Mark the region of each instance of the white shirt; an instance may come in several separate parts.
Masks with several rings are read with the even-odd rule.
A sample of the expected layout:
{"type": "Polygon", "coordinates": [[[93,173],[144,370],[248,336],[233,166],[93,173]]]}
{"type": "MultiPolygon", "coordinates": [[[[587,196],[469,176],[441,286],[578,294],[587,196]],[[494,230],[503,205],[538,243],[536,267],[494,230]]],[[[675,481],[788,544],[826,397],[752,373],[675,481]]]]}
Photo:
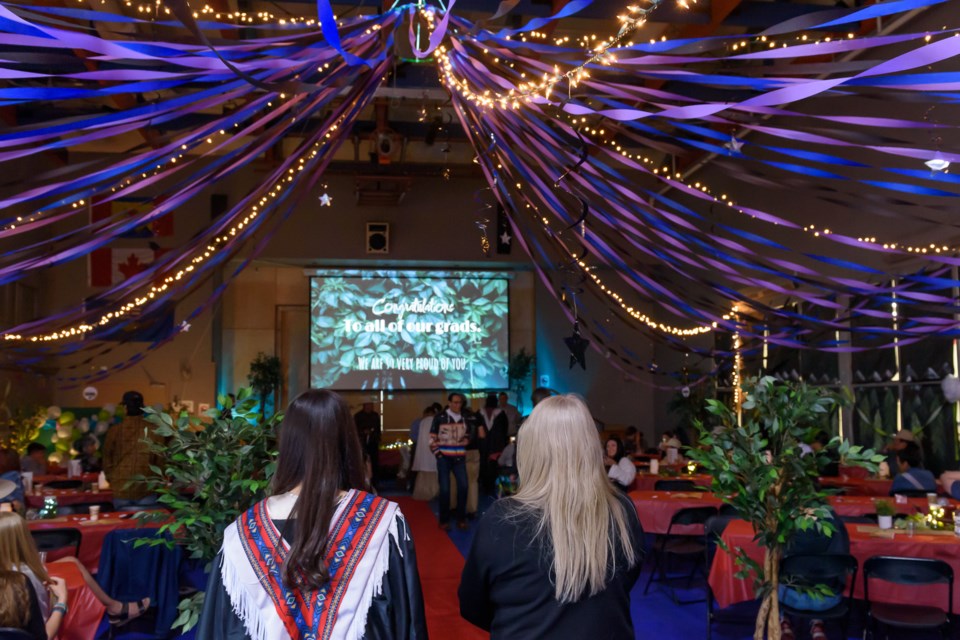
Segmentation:
{"type": "Polygon", "coordinates": [[[632,460],[625,455],[617,464],[611,466],[608,472],[608,477],[613,481],[625,487],[629,487],[634,481],[636,474],[636,468],[632,460]]]}

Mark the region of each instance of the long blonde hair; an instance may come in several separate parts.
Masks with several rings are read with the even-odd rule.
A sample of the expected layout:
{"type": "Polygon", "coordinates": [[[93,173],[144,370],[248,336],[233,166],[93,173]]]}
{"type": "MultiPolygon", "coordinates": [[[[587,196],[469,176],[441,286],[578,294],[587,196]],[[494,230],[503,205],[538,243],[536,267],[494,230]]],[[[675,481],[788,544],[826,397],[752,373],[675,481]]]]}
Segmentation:
{"type": "Polygon", "coordinates": [[[44,583],[50,579],[41,561],[35,544],[25,521],[19,514],[12,512],[0,512],[0,570],[7,570],[20,571],[23,565],[27,566],[39,581],[44,583]]]}
{"type": "Polygon", "coordinates": [[[517,462],[520,486],[514,498],[521,506],[521,511],[534,515],[538,520],[537,535],[546,535],[552,548],[552,574],[556,599],[561,602],[575,602],[586,594],[592,596],[603,590],[616,568],[617,549],[620,548],[629,566],[634,566],[639,558],[633,544],[628,517],[637,517],[626,512],[604,469],[602,448],[593,419],[582,398],[568,394],[548,398],[539,403],[524,422],[518,435],[517,462]]]}

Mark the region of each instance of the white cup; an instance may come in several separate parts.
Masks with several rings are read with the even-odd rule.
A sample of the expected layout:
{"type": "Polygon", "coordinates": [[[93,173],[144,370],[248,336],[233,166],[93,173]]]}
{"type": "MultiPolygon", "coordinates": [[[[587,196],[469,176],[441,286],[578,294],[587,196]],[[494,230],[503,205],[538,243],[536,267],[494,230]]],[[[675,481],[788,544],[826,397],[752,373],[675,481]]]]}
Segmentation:
{"type": "Polygon", "coordinates": [[[655,475],[659,473],[659,466],[660,462],[656,459],[651,459],[650,461],[649,470],[651,474],[655,475]]]}
{"type": "Polygon", "coordinates": [[[5,503],[0,503],[0,512],[12,512],[12,503],[8,502],[3,502],[5,503]]]}
{"type": "Polygon", "coordinates": [[[33,472],[21,472],[21,479],[26,493],[33,493],[33,472]]]}
{"type": "Polygon", "coordinates": [[[39,551],[38,553],[41,563],[46,563],[47,557],[47,553],[49,552],[43,551],[39,551]]]}
{"type": "Polygon", "coordinates": [[[90,521],[95,521],[99,519],[100,509],[100,505],[90,505],[89,510],[90,521]]]}

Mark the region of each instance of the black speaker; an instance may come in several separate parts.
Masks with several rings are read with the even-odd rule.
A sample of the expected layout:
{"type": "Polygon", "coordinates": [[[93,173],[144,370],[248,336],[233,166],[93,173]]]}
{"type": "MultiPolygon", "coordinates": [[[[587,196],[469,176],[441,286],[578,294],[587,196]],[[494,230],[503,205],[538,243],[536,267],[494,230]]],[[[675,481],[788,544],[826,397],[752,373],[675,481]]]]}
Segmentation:
{"type": "Polygon", "coordinates": [[[389,223],[383,222],[368,222],[366,225],[366,253],[371,254],[385,254],[389,253],[389,237],[390,227],[389,223]]]}

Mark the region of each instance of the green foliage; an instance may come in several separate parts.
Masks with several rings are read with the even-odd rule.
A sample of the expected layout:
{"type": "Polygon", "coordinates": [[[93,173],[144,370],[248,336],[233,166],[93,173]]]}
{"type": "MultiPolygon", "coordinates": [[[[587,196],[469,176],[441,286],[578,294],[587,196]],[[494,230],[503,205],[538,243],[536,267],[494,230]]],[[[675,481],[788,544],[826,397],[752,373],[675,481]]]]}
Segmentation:
{"type": "MultiPolygon", "coordinates": [[[[688,450],[688,455],[713,477],[712,490],[754,526],[757,543],[765,549],[764,567],[750,559],[739,548],[734,552],[745,575],[753,573],[758,596],[767,602],[758,616],[758,633],[762,635],[761,625],[771,622],[766,618],[778,610],[776,589],[779,561],[788,542],[796,532],[813,529],[831,536],[834,530],[829,521],[828,492],[820,489],[816,481],[821,470],[837,455],[848,465],[862,466],[874,471],[883,456],[835,437],[820,451],[801,455],[801,444],[811,439],[814,431],[821,429],[841,401],[840,395],[823,388],[809,387],[802,383],[780,382],[771,377],[744,380],[741,420],[734,411],[717,400],[707,400],[708,410],[722,428],[709,430],[699,423],[700,447],[688,450]]],[[[767,628],[772,637],[780,635],[778,629],[767,628]]]]}
{"type": "MultiPolygon", "coordinates": [[[[224,529],[255,502],[263,497],[276,468],[276,425],[283,418],[278,414],[264,424],[260,424],[251,388],[238,390],[235,407],[229,397],[219,396],[218,401],[224,410],[212,409],[206,414],[211,421],[206,423],[184,411],[176,417],[146,408],[146,419],[155,426],[155,433],[164,440],[157,443],[146,440],[154,453],[162,459],[160,465],[150,467],[155,475],[142,479],[172,514],[140,513],[137,517],[165,521],[158,531],[170,534],[171,540],[151,539],[137,544],[179,544],[189,557],[210,562],[219,550],[224,529]]],[[[197,600],[190,604],[181,603],[181,614],[177,621],[191,626],[196,623],[197,600]]]]}
{"type": "Polygon", "coordinates": [[[875,503],[875,511],[878,516],[893,516],[896,512],[894,507],[892,503],[887,500],[876,500],[875,503]]]}
{"type": "Polygon", "coordinates": [[[526,385],[531,373],[535,356],[526,352],[525,348],[522,347],[518,352],[513,353],[510,357],[507,371],[507,375],[511,389],[515,392],[518,409],[522,411],[523,401],[526,385]]]}
{"type": "Polygon", "coordinates": [[[707,425],[713,425],[715,421],[708,408],[707,399],[715,397],[715,386],[713,382],[707,381],[688,388],[689,393],[686,398],[681,391],[677,391],[671,399],[668,405],[668,411],[677,416],[679,426],[692,429],[696,424],[707,425]]]}
{"type": "Polygon", "coordinates": [[[355,369],[356,362],[363,358],[376,358],[388,361],[400,354],[416,358],[462,358],[467,361],[464,369],[441,370],[439,365],[427,371],[449,388],[469,389],[502,386],[496,382],[504,378],[509,364],[495,338],[506,328],[508,317],[507,281],[499,278],[485,280],[456,272],[447,274],[451,279],[430,278],[412,279],[402,272],[385,270],[363,274],[363,278],[372,281],[362,288],[347,279],[336,277],[321,278],[311,298],[311,322],[323,331],[311,331],[311,387],[328,387],[347,374],[361,388],[404,389],[407,385],[402,372],[388,369],[360,372],[355,369]],[[377,319],[395,320],[396,316],[377,316],[372,313],[373,304],[380,299],[394,301],[438,298],[455,305],[455,317],[437,312],[404,314],[401,331],[349,333],[345,328],[345,321],[371,322],[377,319]],[[436,333],[410,333],[406,327],[407,322],[435,324],[453,319],[477,323],[481,331],[465,334],[452,332],[436,333]]]}
{"type": "Polygon", "coordinates": [[[279,388],[282,382],[282,371],[280,358],[276,356],[268,356],[261,351],[251,364],[248,379],[249,384],[259,397],[261,402],[261,411],[265,416],[266,408],[266,398],[279,388]]]}
{"type": "Polygon", "coordinates": [[[11,411],[5,411],[6,415],[0,417],[0,448],[7,448],[21,453],[25,451],[27,446],[39,437],[41,430],[47,419],[46,409],[37,407],[35,408],[21,408],[11,411]]]}

